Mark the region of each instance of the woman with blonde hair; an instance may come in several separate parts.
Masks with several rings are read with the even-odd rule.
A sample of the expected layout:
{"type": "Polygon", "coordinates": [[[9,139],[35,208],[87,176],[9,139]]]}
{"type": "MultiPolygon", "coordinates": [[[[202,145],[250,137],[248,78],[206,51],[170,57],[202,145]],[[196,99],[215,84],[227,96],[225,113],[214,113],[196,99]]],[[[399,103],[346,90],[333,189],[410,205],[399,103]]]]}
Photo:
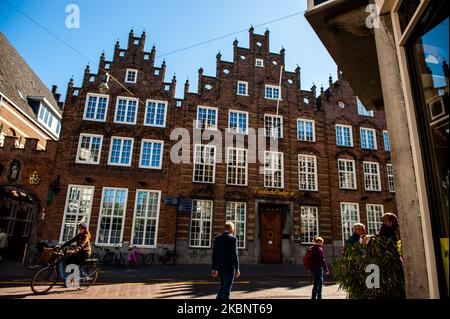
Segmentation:
{"type": "Polygon", "coordinates": [[[66,258],[65,263],[66,265],[71,264],[76,264],[81,265],[91,254],[91,247],[90,243],[91,235],[89,231],[86,223],[83,222],[78,225],[78,232],[76,236],[62,245],[61,248],[71,245],[72,243],[76,243],[76,247],[68,252],[69,256],[66,258]]]}

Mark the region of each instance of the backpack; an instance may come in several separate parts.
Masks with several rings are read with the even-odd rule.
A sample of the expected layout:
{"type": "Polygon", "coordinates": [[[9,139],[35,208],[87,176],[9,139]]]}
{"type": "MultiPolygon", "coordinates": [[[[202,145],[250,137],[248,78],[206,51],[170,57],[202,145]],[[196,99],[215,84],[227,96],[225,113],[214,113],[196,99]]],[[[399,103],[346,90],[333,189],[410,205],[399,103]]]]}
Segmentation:
{"type": "Polygon", "coordinates": [[[310,246],[306,253],[304,257],[303,262],[304,265],[307,270],[311,270],[312,266],[313,259],[314,245],[310,246]]]}

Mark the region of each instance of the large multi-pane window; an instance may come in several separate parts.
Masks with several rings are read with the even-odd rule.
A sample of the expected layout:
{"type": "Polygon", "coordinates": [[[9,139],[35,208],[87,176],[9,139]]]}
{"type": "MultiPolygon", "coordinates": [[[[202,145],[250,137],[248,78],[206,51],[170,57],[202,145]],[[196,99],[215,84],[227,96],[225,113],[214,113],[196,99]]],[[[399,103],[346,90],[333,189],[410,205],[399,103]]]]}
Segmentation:
{"type": "Polygon", "coordinates": [[[334,127],[336,127],[336,144],[339,146],[353,147],[353,142],[352,127],[347,125],[338,125],[338,124],[334,127]]]}
{"type": "Polygon", "coordinates": [[[381,227],[382,223],[382,217],[384,213],[384,209],[383,205],[367,204],[366,207],[367,220],[368,232],[369,235],[376,235],[381,227]]]}
{"type": "Polygon", "coordinates": [[[264,117],[264,136],[267,137],[271,137],[277,139],[283,138],[283,120],[282,116],[265,114],[264,117]]]}
{"type": "Polygon", "coordinates": [[[384,146],[384,150],[387,152],[391,151],[390,140],[389,134],[387,130],[383,131],[383,138],[384,146]]]}
{"type": "Polygon", "coordinates": [[[141,151],[140,156],[139,167],[144,168],[161,169],[162,165],[162,161],[163,147],[164,141],[143,139],[141,143],[141,151]]]}
{"type": "Polygon", "coordinates": [[[196,144],[194,148],[194,157],[193,180],[194,182],[213,183],[215,179],[215,145],[206,145],[196,144]]]}
{"type": "Polygon", "coordinates": [[[96,240],[96,245],[111,245],[120,244],[122,241],[127,198],[128,190],[121,188],[112,188],[104,187],[103,192],[100,209],[97,235],[96,240]]]}
{"type": "Polygon", "coordinates": [[[358,116],[359,115],[369,117],[374,117],[374,111],[367,111],[365,107],[362,103],[358,97],[356,97],[357,105],[358,116]]]}
{"type": "Polygon", "coordinates": [[[342,189],[355,189],[357,188],[356,177],[355,160],[339,159],[338,161],[339,183],[339,187],[342,189]]]}
{"type": "Polygon", "coordinates": [[[233,133],[246,134],[248,133],[248,112],[231,110],[229,112],[229,132],[233,133]]]}
{"type": "Polygon", "coordinates": [[[360,221],[359,210],[359,204],[357,203],[341,203],[341,214],[342,234],[343,242],[344,244],[353,233],[353,227],[355,223],[359,223],[360,221]]]}
{"type": "Polygon", "coordinates": [[[238,81],[237,84],[237,95],[249,96],[248,95],[248,82],[244,81],[238,81]]]}
{"type": "Polygon", "coordinates": [[[380,174],[379,167],[379,163],[375,162],[363,162],[364,181],[365,185],[365,190],[372,191],[381,191],[380,174]]]}
{"type": "Polygon", "coordinates": [[[167,108],[167,102],[165,101],[151,100],[147,100],[146,103],[145,117],[144,121],[144,125],[148,126],[165,127],[166,116],[167,108]]]}
{"type": "Polygon", "coordinates": [[[392,164],[387,164],[387,172],[388,188],[389,192],[395,192],[395,191],[394,172],[392,164]]]}
{"type": "Polygon", "coordinates": [[[109,99],[109,95],[102,95],[98,94],[88,93],[86,98],[86,102],[85,107],[83,118],[84,120],[101,121],[105,121],[106,119],[107,108],[109,99]]]}
{"type": "Polygon", "coordinates": [[[226,221],[234,223],[235,227],[235,232],[234,234],[237,238],[238,248],[245,248],[246,240],[246,202],[226,202],[226,221]]]}
{"type": "Polygon", "coordinates": [[[130,166],[131,162],[133,143],[134,142],[133,138],[117,137],[113,136],[111,138],[110,153],[108,163],[109,165],[124,166],[130,166]]]}
{"type": "Polygon", "coordinates": [[[103,135],[98,135],[82,133],[80,135],[77,153],[76,160],[77,163],[94,164],[98,164],[100,159],[100,154],[102,145],[103,135]]]}
{"type": "Polygon", "coordinates": [[[158,223],[161,191],[143,190],[138,189],[136,192],[136,196],[134,213],[132,237],[132,244],[137,246],[146,247],[155,247],[157,242],[157,237],[158,223]]]}
{"type": "Polygon", "coordinates": [[[281,99],[280,92],[280,88],[279,86],[269,85],[265,85],[265,98],[268,99],[272,99],[276,100],[281,99]]]}
{"type": "Polygon", "coordinates": [[[284,188],[284,174],[283,153],[281,152],[265,151],[264,156],[264,186],[272,188],[284,188]]]}
{"type": "Polygon", "coordinates": [[[72,185],[69,184],[68,187],[63,219],[60,237],[60,241],[64,242],[74,237],[77,233],[77,227],[79,223],[83,221],[89,224],[91,210],[93,198],[94,186],[72,185]]]}
{"type": "Polygon", "coordinates": [[[315,142],[315,124],[314,120],[298,119],[297,120],[297,139],[302,141],[315,142]]]}
{"type": "Polygon", "coordinates": [[[211,245],[211,226],[212,220],[213,202],[210,200],[202,200],[194,199],[192,202],[192,211],[190,227],[190,238],[189,245],[190,247],[205,248],[209,248],[211,245]]]}
{"type": "Polygon", "coordinates": [[[197,111],[197,115],[196,128],[199,129],[205,129],[216,130],[217,128],[217,121],[218,109],[212,107],[198,106],[197,111]]]}
{"type": "Polygon", "coordinates": [[[134,98],[122,97],[117,97],[116,110],[114,122],[117,123],[132,124],[136,124],[137,112],[138,103],[138,99],[134,98]]]}
{"type": "Polygon", "coordinates": [[[310,155],[298,155],[298,160],[299,182],[299,189],[306,191],[317,191],[317,160],[316,156],[310,155]]]}
{"type": "Polygon", "coordinates": [[[361,148],[366,149],[370,149],[374,150],[377,149],[376,137],[376,133],[375,129],[364,128],[360,128],[361,148]]]}
{"type": "Polygon", "coordinates": [[[239,148],[227,148],[227,184],[232,185],[247,186],[247,166],[248,168],[247,159],[247,150],[239,148]]]}
{"type": "Polygon", "coordinates": [[[319,228],[318,207],[312,206],[300,206],[301,222],[301,244],[308,244],[313,243],[314,239],[319,233],[319,228]]]}

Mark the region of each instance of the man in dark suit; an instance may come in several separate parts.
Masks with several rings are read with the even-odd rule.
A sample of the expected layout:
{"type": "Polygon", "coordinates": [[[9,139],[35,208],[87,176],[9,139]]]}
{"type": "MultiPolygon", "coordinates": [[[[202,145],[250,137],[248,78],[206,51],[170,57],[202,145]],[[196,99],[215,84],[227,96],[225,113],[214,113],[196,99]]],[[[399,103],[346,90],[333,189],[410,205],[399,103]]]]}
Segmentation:
{"type": "Polygon", "coordinates": [[[229,299],[234,277],[239,278],[240,274],[239,267],[239,262],[237,246],[237,239],[234,235],[234,224],[228,221],[225,225],[225,231],[219,236],[215,237],[212,258],[212,276],[215,277],[219,276],[221,285],[216,299],[229,299]]]}

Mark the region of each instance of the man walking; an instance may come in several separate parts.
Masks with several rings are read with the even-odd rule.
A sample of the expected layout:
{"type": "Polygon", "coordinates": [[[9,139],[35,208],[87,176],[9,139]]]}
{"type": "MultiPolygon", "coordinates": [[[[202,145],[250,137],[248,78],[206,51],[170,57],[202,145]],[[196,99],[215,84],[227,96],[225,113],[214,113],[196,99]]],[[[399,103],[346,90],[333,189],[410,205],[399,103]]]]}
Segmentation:
{"type": "Polygon", "coordinates": [[[214,239],[214,244],[212,258],[212,276],[215,277],[219,276],[220,280],[220,288],[216,299],[229,299],[234,279],[234,277],[239,278],[240,274],[239,267],[239,262],[237,246],[237,239],[234,235],[235,228],[233,223],[227,222],[225,225],[225,231],[214,239]]]}
{"type": "Polygon", "coordinates": [[[346,243],[347,246],[352,246],[357,243],[362,243],[362,238],[365,233],[365,225],[361,223],[355,223],[353,227],[354,232],[353,233],[351,237],[349,237],[346,243]]]}

